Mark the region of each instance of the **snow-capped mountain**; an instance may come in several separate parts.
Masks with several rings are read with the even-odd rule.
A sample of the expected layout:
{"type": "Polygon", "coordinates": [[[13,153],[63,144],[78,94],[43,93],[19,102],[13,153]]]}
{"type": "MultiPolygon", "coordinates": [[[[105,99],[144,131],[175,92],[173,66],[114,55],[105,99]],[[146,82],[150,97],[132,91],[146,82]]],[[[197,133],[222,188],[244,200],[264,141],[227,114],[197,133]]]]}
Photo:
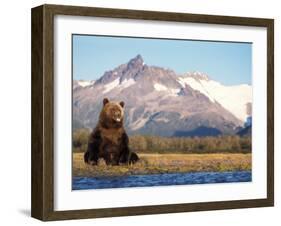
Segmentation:
{"type": "Polygon", "coordinates": [[[206,96],[213,102],[217,102],[233,114],[242,121],[246,121],[247,117],[249,116],[247,110],[247,105],[252,103],[252,89],[250,85],[244,84],[232,86],[227,86],[223,85],[216,81],[212,80],[206,75],[199,72],[194,72],[192,73],[188,73],[183,76],[179,76],[178,80],[183,86],[186,84],[190,86],[194,89],[197,90],[206,96]]]}
{"type": "Polygon", "coordinates": [[[206,75],[199,72],[193,72],[182,75],[177,75],[174,71],[155,66],[149,66],[145,64],[141,56],[138,55],[127,63],[123,64],[112,70],[106,72],[98,80],[89,82],[83,81],[73,81],[73,113],[74,127],[86,127],[93,128],[96,124],[101,107],[102,99],[105,97],[118,101],[123,100],[125,104],[126,121],[125,124],[126,128],[130,134],[145,134],[169,136],[182,136],[197,133],[203,129],[205,135],[212,135],[214,131],[218,134],[233,134],[237,132],[237,128],[242,126],[249,114],[249,106],[252,102],[251,97],[251,86],[247,85],[231,86],[225,86],[211,79],[206,75]]]}

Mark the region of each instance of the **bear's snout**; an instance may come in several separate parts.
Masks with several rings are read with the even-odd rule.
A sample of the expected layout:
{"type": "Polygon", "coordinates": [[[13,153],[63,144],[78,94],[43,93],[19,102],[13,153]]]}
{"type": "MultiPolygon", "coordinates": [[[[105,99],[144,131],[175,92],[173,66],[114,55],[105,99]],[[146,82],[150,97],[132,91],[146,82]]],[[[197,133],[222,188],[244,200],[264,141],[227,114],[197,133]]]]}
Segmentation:
{"type": "Polygon", "coordinates": [[[117,122],[121,122],[121,118],[122,120],[121,116],[121,112],[117,111],[115,112],[114,113],[113,119],[117,122]]]}

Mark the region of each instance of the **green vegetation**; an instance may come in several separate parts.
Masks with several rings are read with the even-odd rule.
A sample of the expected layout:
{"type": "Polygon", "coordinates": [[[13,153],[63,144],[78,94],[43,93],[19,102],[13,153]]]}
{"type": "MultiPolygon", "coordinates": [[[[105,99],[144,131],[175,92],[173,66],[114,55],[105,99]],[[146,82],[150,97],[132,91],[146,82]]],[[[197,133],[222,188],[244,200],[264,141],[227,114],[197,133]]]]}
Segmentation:
{"type": "Polygon", "coordinates": [[[86,129],[80,129],[73,132],[73,176],[119,176],[137,174],[150,174],[180,172],[218,171],[251,170],[251,137],[230,136],[208,137],[196,137],[192,138],[184,137],[168,137],[146,136],[137,135],[130,137],[130,148],[139,155],[140,161],[133,165],[107,166],[101,158],[97,167],[85,164],[83,160],[83,154],[86,150],[90,130],[86,129]]]}
{"type": "MultiPolygon", "coordinates": [[[[192,138],[188,137],[166,137],[148,136],[137,135],[133,136],[130,136],[130,146],[132,150],[138,153],[159,153],[163,154],[168,153],[180,153],[184,154],[199,153],[201,154],[206,153],[251,153],[251,137],[228,136],[208,137],[196,137],[192,138]]],[[[90,132],[88,129],[80,129],[73,132],[73,150],[75,153],[80,152],[85,152],[87,145],[88,139],[90,132]]]]}
{"type": "Polygon", "coordinates": [[[83,158],[83,153],[73,153],[73,176],[89,176],[93,177],[112,176],[138,175],[167,173],[180,172],[224,171],[251,170],[251,154],[242,154],[240,153],[236,154],[229,153],[221,154],[139,154],[140,158],[140,161],[133,165],[107,166],[103,160],[100,160],[98,166],[89,165],[84,163],[83,158]]]}
{"type": "Polygon", "coordinates": [[[73,131],[72,144],[73,148],[73,152],[85,152],[87,148],[88,140],[90,134],[90,130],[88,129],[78,129],[73,131]]]}

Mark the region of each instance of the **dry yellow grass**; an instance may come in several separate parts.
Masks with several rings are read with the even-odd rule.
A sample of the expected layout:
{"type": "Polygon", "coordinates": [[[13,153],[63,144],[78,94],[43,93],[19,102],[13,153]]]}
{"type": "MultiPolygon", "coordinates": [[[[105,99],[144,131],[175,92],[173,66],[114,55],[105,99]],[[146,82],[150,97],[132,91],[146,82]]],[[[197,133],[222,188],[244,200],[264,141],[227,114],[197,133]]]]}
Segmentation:
{"type": "Polygon", "coordinates": [[[94,177],[101,176],[119,176],[137,174],[153,174],[160,173],[183,172],[213,171],[224,171],[247,170],[251,170],[251,154],[226,154],[222,153],[218,154],[139,154],[140,161],[133,165],[109,166],[105,165],[104,161],[100,161],[97,166],[86,165],[83,160],[83,153],[73,153],[73,176],[90,176],[94,177]]]}
{"type": "Polygon", "coordinates": [[[161,173],[184,172],[214,171],[224,171],[247,170],[251,170],[251,154],[188,154],[139,154],[140,161],[133,165],[108,166],[101,160],[97,166],[86,165],[83,160],[83,153],[73,153],[73,176],[90,176],[94,177],[101,176],[119,176],[137,174],[152,174],[161,173]]]}

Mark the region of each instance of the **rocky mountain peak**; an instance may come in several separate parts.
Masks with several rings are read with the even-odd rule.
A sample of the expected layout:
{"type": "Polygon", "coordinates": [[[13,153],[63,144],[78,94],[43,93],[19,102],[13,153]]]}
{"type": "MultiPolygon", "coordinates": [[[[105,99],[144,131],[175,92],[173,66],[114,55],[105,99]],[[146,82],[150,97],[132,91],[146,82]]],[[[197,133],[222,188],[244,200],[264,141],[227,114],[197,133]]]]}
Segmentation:
{"type": "Polygon", "coordinates": [[[139,53],[137,56],[128,61],[128,63],[123,64],[117,67],[112,70],[108,71],[106,71],[100,79],[98,79],[96,84],[106,84],[115,80],[118,78],[120,78],[120,82],[121,82],[125,79],[135,78],[134,77],[137,73],[142,70],[144,66],[144,62],[142,57],[139,53]]]}
{"type": "Polygon", "coordinates": [[[204,73],[197,71],[192,71],[194,72],[189,72],[184,74],[183,77],[191,77],[197,80],[202,80],[209,81],[210,79],[208,75],[204,73]]]}
{"type": "Polygon", "coordinates": [[[103,76],[99,79],[97,80],[96,84],[106,84],[113,81],[114,80],[119,77],[120,77],[119,73],[117,71],[113,70],[114,71],[110,70],[112,71],[106,71],[103,76]]]}
{"type": "Polygon", "coordinates": [[[138,55],[129,61],[127,65],[128,65],[128,69],[134,68],[138,68],[143,66],[144,62],[142,57],[139,53],[138,55]]]}

